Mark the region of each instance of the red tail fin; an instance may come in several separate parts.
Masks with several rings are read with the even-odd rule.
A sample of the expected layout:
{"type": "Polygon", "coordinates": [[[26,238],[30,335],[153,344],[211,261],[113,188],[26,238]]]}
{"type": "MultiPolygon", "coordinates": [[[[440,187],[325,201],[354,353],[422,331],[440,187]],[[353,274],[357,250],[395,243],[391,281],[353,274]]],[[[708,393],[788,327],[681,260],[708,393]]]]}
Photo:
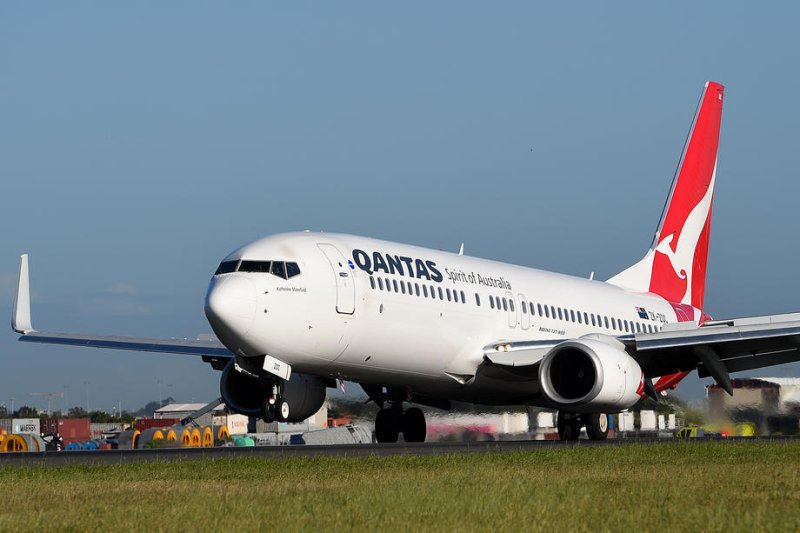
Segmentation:
{"type": "Polygon", "coordinates": [[[642,260],[609,280],[610,283],[636,290],[656,293],[671,302],[687,304],[702,310],[703,304],[713,194],[716,172],[717,153],[724,91],[723,85],[708,81],[703,92],[660,222],[650,249],[642,260]]]}

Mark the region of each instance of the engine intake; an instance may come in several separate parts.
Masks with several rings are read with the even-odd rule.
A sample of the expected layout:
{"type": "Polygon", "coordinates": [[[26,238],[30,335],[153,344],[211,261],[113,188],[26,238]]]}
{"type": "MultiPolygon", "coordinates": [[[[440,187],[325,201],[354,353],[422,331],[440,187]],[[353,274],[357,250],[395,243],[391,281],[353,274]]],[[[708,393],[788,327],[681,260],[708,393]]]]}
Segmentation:
{"type": "MultiPolygon", "coordinates": [[[[261,417],[261,407],[272,392],[272,385],[268,382],[262,381],[238,372],[234,368],[234,362],[232,359],[224,369],[220,381],[220,393],[226,405],[230,410],[243,415],[261,417]]],[[[283,396],[289,404],[289,415],[288,422],[301,422],[318,411],[326,399],[326,387],[323,379],[315,376],[294,373],[288,382],[284,384],[283,396]]]]}
{"type": "Polygon", "coordinates": [[[643,374],[641,369],[634,359],[624,350],[624,346],[616,340],[602,340],[585,338],[567,341],[556,346],[542,360],[539,371],[539,379],[545,396],[558,407],[576,412],[618,411],[630,407],[640,399],[639,389],[643,374]]]}

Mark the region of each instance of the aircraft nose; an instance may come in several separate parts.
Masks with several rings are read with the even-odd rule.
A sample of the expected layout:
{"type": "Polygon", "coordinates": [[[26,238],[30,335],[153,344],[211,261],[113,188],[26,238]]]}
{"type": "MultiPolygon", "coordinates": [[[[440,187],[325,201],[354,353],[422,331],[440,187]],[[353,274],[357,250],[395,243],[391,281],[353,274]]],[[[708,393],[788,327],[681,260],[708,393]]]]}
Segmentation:
{"type": "Polygon", "coordinates": [[[206,296],[205,311],[207,318],[218,337],[224,342],[223,338],[236,337],[241,337],[247,334],[253,324],[256,310],[256,293],[255,286],[249,279],[234,274],[212,279],[206,296]]]}

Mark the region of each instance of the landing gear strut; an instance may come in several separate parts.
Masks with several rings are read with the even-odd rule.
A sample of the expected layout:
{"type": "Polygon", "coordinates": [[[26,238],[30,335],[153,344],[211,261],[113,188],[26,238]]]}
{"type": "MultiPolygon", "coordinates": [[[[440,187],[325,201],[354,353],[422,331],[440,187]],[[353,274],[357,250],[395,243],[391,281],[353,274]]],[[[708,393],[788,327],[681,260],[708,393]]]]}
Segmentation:
{"type": "Polygon", "coordinates": [[[405,442],[424,442],[426,435],[426,424],[424,414],[419,408],[413,407],[402,411],[402,402],[394,402],[391,407],[381,409],[376,416],[375,425],[375,437],[378,443],[396,443],[401,432],[403,434],[405,442]]]}
{"type": "Polygon", "coordinates": [[[290,407],[288,402],[283,396],[283,383],[273,383],[271,394],[264,401],[262,405],[261,412],[262,418],[265,422],[270,423],[275,421],[284,422],[289,419],[290,411],[290,407]]]}
{"type": "Polygon", "coordinates": [[[585,425],[588,436],[590,440],[605,440],[608,435],[609,426],[608,421],[608,415],[605,413],[594,413],[582,414],[572,413],[565,411],[559,411],[558,416],[557,427],[559,438],[564,441],[573,441],[579,439],[581,427],[585,425]]]}

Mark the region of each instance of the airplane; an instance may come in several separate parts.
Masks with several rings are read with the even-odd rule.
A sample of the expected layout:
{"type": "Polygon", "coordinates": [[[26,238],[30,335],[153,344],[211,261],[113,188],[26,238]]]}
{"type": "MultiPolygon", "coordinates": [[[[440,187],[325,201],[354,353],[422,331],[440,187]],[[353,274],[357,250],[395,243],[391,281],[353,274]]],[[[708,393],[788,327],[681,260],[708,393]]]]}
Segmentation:
{"type": "Polygon", "coordinates": [[[449,252],[351,235],[305,231],[268,236],[242,246],[223,259],[210,280],[203,309],[216,339],[177,340],[40,332],[32,328],[28,257],[22,254],[12,325],[22,341],[88,347],[196,355],[221,372],[220,395],[230,410],[269,421],[301,421],[316,412],[338,380],[356,381],[380,408],[374,421],[377,442],[424,442],[427,433],[423,411],[412,404],[449,409],[453,400],[486,405],[524,405],[558,409],[557,428],[561,440],[577,440],[584,426],[589,440],[607,439],[610,414],[630,408],[646,396],[656,399],[694,370],[701,377],[710,376],[732,395],[730,373],[800,360],[800,313],[714,321],[704,310],[704,288],[724,89],[720,83],[706,82],[652,244],[641,260],[604,282],[487,260],[449,252]]]}

